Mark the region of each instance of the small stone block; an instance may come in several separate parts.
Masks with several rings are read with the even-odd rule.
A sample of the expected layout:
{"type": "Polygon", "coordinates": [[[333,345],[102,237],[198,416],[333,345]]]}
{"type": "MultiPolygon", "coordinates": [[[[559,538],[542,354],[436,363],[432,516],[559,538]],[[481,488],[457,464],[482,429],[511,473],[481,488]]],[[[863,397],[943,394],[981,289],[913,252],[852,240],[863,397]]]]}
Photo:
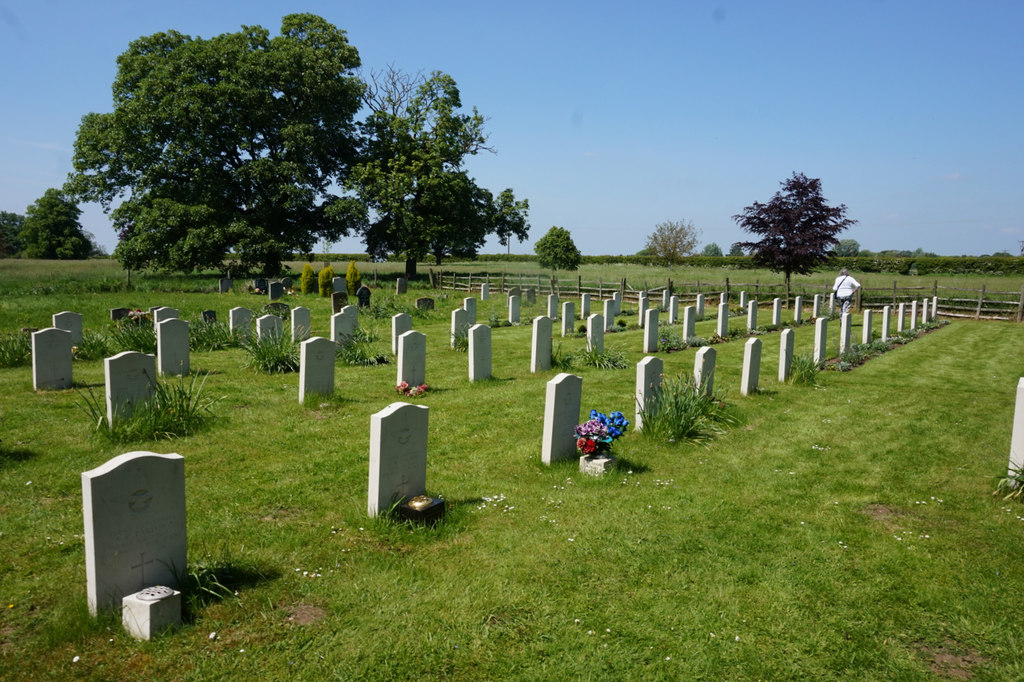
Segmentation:
{"type": "Polygon", "coordinates": [[[607,472],[615,469],[617,462],[616,457],[606,454],[598,455],[584,455],[580,457],[579,464],[579,473],[595,476],[602,476],[607,472]]]}
{"type": "Polygon", "coordinates": [[[398,509],[399,517],[404,520],[425,524],[433,524],[444,518],[445,512],[445,505],[443,500],[424,496],[417,496],[402,503],[398,509]]]}
{"type": "Polygon", "coordinates": [[[126,631],[137,640],[149,640],[161,632],[181,626],[182,616],[181,592],[167,587],[154,586],[126,596],[122,600],[122,624],[126,631]]]}

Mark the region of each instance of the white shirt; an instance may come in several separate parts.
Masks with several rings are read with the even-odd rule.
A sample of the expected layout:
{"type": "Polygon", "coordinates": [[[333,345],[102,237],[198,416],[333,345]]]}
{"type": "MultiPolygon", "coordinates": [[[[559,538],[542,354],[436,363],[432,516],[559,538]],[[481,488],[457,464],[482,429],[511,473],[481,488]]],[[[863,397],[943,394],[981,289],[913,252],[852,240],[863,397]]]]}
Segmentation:
{"type": "Polygon", "coordinates": [[[836,278],[833,288],[833,290],[839,298],[851,298],[855,289],[861,286],[854,278],[848,275],[841,275],[836,278]]]}

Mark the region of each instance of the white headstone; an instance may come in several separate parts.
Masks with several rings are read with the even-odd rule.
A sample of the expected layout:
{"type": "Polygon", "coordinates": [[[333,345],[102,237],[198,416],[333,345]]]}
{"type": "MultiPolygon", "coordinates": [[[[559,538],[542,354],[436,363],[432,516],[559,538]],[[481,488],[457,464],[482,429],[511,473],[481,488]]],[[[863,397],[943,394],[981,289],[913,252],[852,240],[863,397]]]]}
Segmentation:
{"type": "Polygon", "coordinates": [[[591,295],[588,293],[581,293],[581,308],[580,310],[581,314],[580,320],[584,320],[588,319],[591,313],[591,295]]]}
{"type": "Polygon", "coordinates": [[[660,391],[664,369],[664,364],[661,358],[649,356],[642,359],[637,365],[636,373],[635,396],[636,405],[634,427],[638,431],[642,430],[643,424],[643,413],[650,410],[652,406],[651,402],[660,391]]]}
{"type": "Polygon", "coordinates": [[[307,396],[315,394],[327,396],[334,394],[334,381],[336,344],[329,339],[321,337],[313,337],[300,343],[299,403],[304,404],[307,396]]]}
{"type": "Polygon", "coordinates": [[[917,321],[919,302],[915,299],[911,304],[909,320],[909,326],[911,330],[916,329],[918,323],[918,319],[917,321]]]}
{"type": "Polygon", "coordinates": [[[70,332],[72,345],[76,345],[82,342],[83,328],[82,315],[78,313],[68,311],[52,314],[52,327],[70,332]]]}
{"type": "Polygon", "coordinates": [[[679,321],[679,296],[674,295],[669,298],[668,309],[668,323],[671,325],[676,325],[679,321]]]}
{"type": "Polygon", "coordinates": [[[718,336],[724,338],[728,337],[729,308],[727,303],[720,303],[718,307],[718,316],[716,332],[718,336]]]}
{"type": "Polygon", "coordinates": [[[1024,377],[1020,377],[1017,385],[1012,429],[1008,473],[1009,477],[1021,476],[1024,472],[1024,377]]]}
{"type": "Polygon", "coordinates": [[[520,296],[509,296],[508,301],[508,319],[511,324],[520,324],[520,296]]]}
{"type": "Polygon", "coordinates": [[[748,295],[745,290],[741,290],[739,294],[739,306],[741,310],[747,308],[749,303],[748,299],[748,295]]]}
{"type": "Polygon", "coordinates": [[[397,355],[398,349],[398,338],[407,331],[412,330],[412,320],[411,316],[405,313],[399,313],[391,317],[391,350],[392,354],[397,355]]]}
{"type": "Polygon", "coordinates": [[[163,375],[186,375],[190,373],[189,336],[189,323],[185,320],[174,318],[156,323],[157,360],[158,374],[163,375]]]}
{"type": "Polygon", "coordinates": [[[937,319],[938,311],[938,297],[934,295],[931,301],[931,306],[930,319],[933,321],[937,319]]]}
{"type": "Polygon", "coordinates": [[[928,315],[929,303],[926,298],[921,300],[921,311],[920,321],[923,325],[928,322],[928,315]]]}
{"type": "Polygon", "coordinates": [[[777,297],[773,299],[772,310],[772,327],[780,327],[782,323],[782,310],[781,299],[777,297]]]}
{"type": "Polygon", "coordinates": [[[466,324],[471,326],[471,325],[476,324],[476,297],[467,297],[463,299],[463,306],[462,306],[466,313],[466,324]]]}
{"type": "Polygon", "coordinates": [[[565,337],[574,333],[575,313],[575,303],[572,301],[566,301],[562,304],[561,327],[561,336],[565,337]]]}
{"type": "Polygon", "coordinates": [[[572,458],[576,456],[576,440],[574,434],[575,427],[579,422],[582,394],[582,378],[571,374],[561,373],[547,383],[542,440],[542,462],[549,465],[555,461],[572,458]]]}
{"type": "Polygon", "coordinates": [[[749,338],[744,345],[744,355],[743,359],[740,394],[747,397],[758,390],[760,363],[762,348],[762,341],[758,338],[749,338]]]}
{"type": "Polygon", "coordinates": [[[469,374],[469,380],[473,382],[491,378],[492,374],[491,328],[483,323],[471,326],[468,332],[469,374]]]}
{"type": "Polygon", "coordinates": [[[603,306],[603,317],[605,325],[605,330],[609,330],[613,327],[615,322],[614,318],[616,313],[616,304],[615,299],[609,299],[604,301],[603,306]]]}
{"type": "MultiPolygon", "coordinates": [[[[427,439],[429,410],[427,406],[396,402],[371,416],[368,495],[368,515],[374,517],[388,510],[393,502],[426,494],[427,439]]],[[[423,334],[413,331],[403,334],[403,339],[412,334],[423,334]]]]}
{"type": "Polygon", "coordinates": [[[713,395],[714,377],[716,357],[716,352],[714,348],[707,346],[700,348],[695,355],[694,370],[694,379],[696,384],[705,394],[709,396],[713,395]]]}
{"type": "Polygon", "coordinates": [[[186,575],[187,557],[184,459],[179,454],[157,454],[150,452],[130,452],[113,458],[99,467],[81,474],[88,607],[93,616],[100,610],[120,607],[124,596],[155,585],[179,587],[177,577],[186,575]]]}
{"type": "Polygon", "coordinates": [[[649,306],[649,301],[646,292],[641,292],[638,297],[638,316],[637,323],[642,329],[645,325],[645,316],[649,306]]]}
{"type": "Polygon", "coordinates": [[[343,292],[347,293],[347,282],[345,278],[340,276],[336,276],[332,278],[332,292],[343,292]]]}
{"type": "Polygon", "coordinates": [[[153,310],[153,322],[154,326],[163,321],[169,319],[174,319],[179,317],[179,311],[174,308],[163,306],[153,310]]]}
{"type": "Polygon", "coordinates": [[[793,321],[797,324],[802,324],[802,316],[803,296],[796,296],[794,300],[793,321]]]}
{"type": "Polygon", "coordinates": [[[234,307],[229,312],[229,330],[233,333],[237,333],[245,335],[249,333],[252,321],[252,313],[249,309],[242,307],[234,307]]]}
{"type": "Polygon", "coordinates": [[[455,349],[459,335],[464,336],[469,326],[467,311],[463,308],[452,309],[451,315],[450,328],[450,347],[455,349]]]}
{"type": "Polygon", "coordinates": [[[358,307],[353,305],[346,305],[337,313],[331,316],[331,341],[339,345],[347,345],[352,339],[358,326],[358,307]]]}
{"type": "Polygon", "coordinates": [[[899,303],[897,309],[897,332],[903,332],[905,329],[906,307],[906,303],[899,303]]]}
{"type": "Polygon", "coordinates": [[[399,338],[397,361],[397,384],[405,382],[410,386],[418,386],[425,383],[426,341],[426,337],[423,333],[412,330],[402,334],[399,338]]]}
{"type": "Polygon", "coordinates": [[[588,317],[587,322],[587,350],[593,352],[604,352],[604,339],[605,325],[604,318],[601,314],[595,313],[588,317]]]}
{"type": "Polygon", "coordinates": [[[704,294],[698,293],[696,297],[695,303],[696,315],[698,320],[703,320],[705,313],[705,298],[704,294]]]}
{"type": "Polygon", "coordinates": [[[299,305],[291,310],[291,339],[296,343],[304,341],[310,338],[311,322],[311,314],[309,309],[299,305]]]}
{"type": "Polygon", "coordinates": [[[559,298],[557,294],[550,294],[547,298],[547,315],[550,319],[554,320],[558,319],[558,310],[559,298]]]}
{"type": "Polygon", "coordinates": [[[31,333],[32,359],[32,373],[34,390],[60,390],[72,387],[72,335],[70,331],[53,327],[31,333]]]}
{"type": "Polygon", "coordinates": [[[850,350],[852,346],[852,314],[848,312],[842,314],[840,320],[840,335],[839,352],[841,354],[850,350]]]}
{"type": "Polygon", "coordinates": [[[483,301],[489,300],[489,283],[482,283],[480,286],[480,299],[483,301]]]}
{"type": "Polygon", "coordinates": [[[665,288],[662,292],[661,310],[667,312],[668,312],[671,295],[669,289],[665,288]]]}
{"type": "Polygon", "coordinates": [[[891,335],[891,306],[883,306],[881,324],[881,340],[884,342],[888,341],[891,335]]]}
{"type": "Polygon", "coordinates": [[[822,305],[822,296],[819,294],[815,294],[813,300],[812,318],[817,318],[821,317],[822,313],[821,307],[822,305]]]}
{"type": "Polygon", "coordinates": [[[752,300],[747,303],[747,330],[755,330],[757,327],[757,318],[758,312],[757,301],[752,300]]]}
{"type": "Polygon", "coordinates": [[[549,370],[551,366],[552,340],[552,323],[550,318],[545,316],[539,316],[533,319],[533,329],[531,349],[531,361],[530,370],[532,374],[549,370]]]}
{"type": "Polygon", "coordinates": [[[697,311],[695,306],[686,306],[683,311],[683,339],[686,340],[695,337],[695,323],[697,311]]]}
{"type": "Polygon", "coordinates": [[[658,351],[659,335],[659,311],[656,307],[645,310],[645,320],[643,332],[643,347],[642,352],[647,353],[653,353],[658,351]]]}
{"type": "Polygon", "coordinates": [[[828,310],[828,314],[831,315],[836,311],[835,292],[829,293],[828,310]]]}
{"type": "Polygon", "coordinates": [[[719,305],[726,304],[728,304],[728,295],[725,291],[720,293],[719,301],[719,305]]]}
{"type": "Polygon", "coordinates": [[[827,329],[828,317],[818,317],[815,321],[815,327],[813,353],[813,361],[819,367],[824,364],[827,356],[827,329]]]}
{"type": "Polygon", "coordinates": [[[256,319],[256,330],[257,338],[261,340],[280,339],[283,333],[283,322],[281,318],[275,315],[267,314],[256,319]]]}
{"type": "Polygon", "coordinates": [[[130,351],[125,351],[104,360],[105,378],[105,394],[108,423],[112,425],[119,419],[130,416],[133,406],[149,401],[154,393],[156,384],[156,359],[154,355],[130,351]]]}
{"type": "Polygon", "coordinates": [[[862,344],[868,344],[872,342],[873,330],[873,311],[870,309],[866,309],[863,314],[862,329],[862,344]]]}
{"type": "Polygon", "coordinates": [[[778,375],[778,382],[783,383],[789,379],[791,371],[794,353],[794,338],[795,332],[791,329],[784,329],[780,335],[780,345],[778,375]]]}

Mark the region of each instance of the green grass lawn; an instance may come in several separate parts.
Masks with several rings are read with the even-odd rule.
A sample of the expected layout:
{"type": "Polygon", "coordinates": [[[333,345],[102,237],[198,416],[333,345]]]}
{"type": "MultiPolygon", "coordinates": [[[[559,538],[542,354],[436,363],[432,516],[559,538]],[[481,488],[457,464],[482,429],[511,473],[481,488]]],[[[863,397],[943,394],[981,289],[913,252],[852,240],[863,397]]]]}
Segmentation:
{"type": "MultiPolygon", "coordinates": [[[[436,291],[437,311],[414,314],[413,328],[427,333],[427,394],[413,401],[430,407],[427,487],[449,503],[447,520],[436,528],[412,527],[366,518],[369,417],[397,399],[395,366],[337,367],[335,397],[298,405],[298,374],[263,375],[242,367],[241,349],[191,354],[192,371],[207,374],[206,394],[218,398],[211,426],[190,438],[113,446],[91,436],[81,392],[103,390],[102,360],[74,363],[75,390],[34,393],[29,366],[0,370],[0,673],[4,679],[479,679],[933,679],[968,674],[988,681],[1024,678],[1024,659],[1013,599],[1024,589],[1024,572],[1014,563],[1024,552],[1024,506],[992,496],[996,477],[1006,470],[1016,383],[1024,371],[1024,328],[1006,323],[955,322],[848,372],[822,372],[816,388],[777,383],[778,333],[765,334],[759,394],[739,396],[743,339],[717,345],[716,383],[739,423],[706,446],[651,443],[630,432],[614,446],[623,467],[602,479],[580,476],[575,461],[546,468],[540,462],[544,386],[558,371],[530,375],[530,320],[543,306],[524,306],[522,326],[493,329],[494,380],[470,384],[466,354],[448,349],[448,314],[463,295],[436,291]],[[133,641],[112,618],[90,619],[86,610],[80,473],[132,449],[185,456],[190,571],[210,587],[217,580],[228,593],[194,595],[186,626],[147,644],[133,641]]],[[[12,283],[0,297],[0,332],[48,325],[51,312],[82,311],[87,329],[106,330],[108,308],[171,305],[187,319],[210,307],[225,321],[232,306],[260,307],[265,299],[244,294],[178,293],[155,278],[135,292],[35,291],[12,283]]],[[[583,410],[632,412],[641,330],[606,335],[605,348],[626,354],[628,370],[583,369],[583,410]]],[[[379,317],[360,317],[387,345],[391,312],[410,309],[421,288],[399,298],[376,290],[379,317]]],[[[313,334],[328,336],[329,302],[312,296],[287,299],[312,308],[313,334]]],[[[694,349],[662,354],[667,374],[693,373],[694,349]]],[[[478,321],[505,317],[504,299],[478,302],[478,321]]],[[[811,353],[813,326],[796,328],[796,353],[811,353]]],[[[561,340],[563,353],[583,347],[584,338],[561,340]]],[[[698,322],[697,335],[711,337],[715,321],[698,322]]],[[[838,323],[830,325],[832,355],[838,342],[838,323]]]]}

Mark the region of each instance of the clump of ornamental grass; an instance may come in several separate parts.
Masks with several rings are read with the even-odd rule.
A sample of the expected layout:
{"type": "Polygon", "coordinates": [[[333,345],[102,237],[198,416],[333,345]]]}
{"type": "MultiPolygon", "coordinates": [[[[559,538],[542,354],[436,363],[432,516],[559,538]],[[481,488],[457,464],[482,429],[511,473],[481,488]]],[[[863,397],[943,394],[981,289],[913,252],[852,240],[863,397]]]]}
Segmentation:
{"type": "Polygon", "coordinates": [[[20,332],[0,334],[0,368],[11,368],[29,364],[31,357],[31,339],[28,334],[20,332]]]}
{"type": "Polygon", "coordinates": [[[189,341],[190,349],[194,352],[206,352],[225,349],[239,346],[241,342],[241,335],[237,330],[233,331],[226,325],[220,322],[199,319],[190,321],[189,326],[189,341]]]}
{"type": "Polygon", "coordinates": [[[110,338],[104,333],[87,329],[83,331],[81,341],[73,347],[73,358],[86,361],[99,360],[108,357],[113,354],[113,344],[110,338]]]}
{"type": "Polygon", "coordinates": [[[338,344],[336,351],[336,358],[345,365],[354,366],[372,366],[389,364],[388,353],[376,342],[355,340],[355,336],[347,343],[338,344]]]}
{"type": "Polygon", "coordinates": [[[791,365],[789,382],[795,385],[817,386],[817,378],[820,368],[818,364],[811,355],[804,354],[795,356],[794,357],[791,365]]]}
{"type": "Polygon", "coordinates": [[[242,341],[241,346],[245,354],[242,364],[244,368],[253,369],[259,372],[269,374],[294,372],[299,370],[299,346],[288,336],[284,334],[267,334],[261,337],[257,335],[248,336],[242,341]]]}
{"type": "Polygon", "coordinates": [[[680,442],[705,443],[724,432],[726,428],[736,423],[736,419],[727,409],[722,393],[709,394],[693,377],[680,376],[663,380],[660,388],[651,392],[644,404],[639,406],[642,426],[640,432],[644,438],[664,442],[680,442]]]}
{"type": "Polygon", "coordinates": [[[451,346],[452,350],[459,352],[468,352],[469,343],[469,337],[468,332],[471,325],[465,324],[458,326],[452,334],[452,342],[451,346]]]}
{"type": "Polygon", "coordinates": [[[156,353],[156,340],[155,331],[151,323],[142,318],[125,318],[114,323],[109,333],[110,343],[118,352],[127,351],[134,351],[152,354],[156,353]]]}
{"type": "Polygon", "coordinates": [[[205,427],[213,416],[212,409],[217,400],[205,394],[206,376],[192,375],[190,379],[181,376],[177,381],[166,382],[158,380],[152,382],[153,393],[149,400],[135,402],[124,409],[121,415],[115,417],[112,425],[107,417],[105,401],[95,396],[90,388],[86,393],[80,393],[83,402],[79,404],[89,416],[94,435],[113,444],[120,444],[137,441],[170,439],[192,435],[205,427]]]}

